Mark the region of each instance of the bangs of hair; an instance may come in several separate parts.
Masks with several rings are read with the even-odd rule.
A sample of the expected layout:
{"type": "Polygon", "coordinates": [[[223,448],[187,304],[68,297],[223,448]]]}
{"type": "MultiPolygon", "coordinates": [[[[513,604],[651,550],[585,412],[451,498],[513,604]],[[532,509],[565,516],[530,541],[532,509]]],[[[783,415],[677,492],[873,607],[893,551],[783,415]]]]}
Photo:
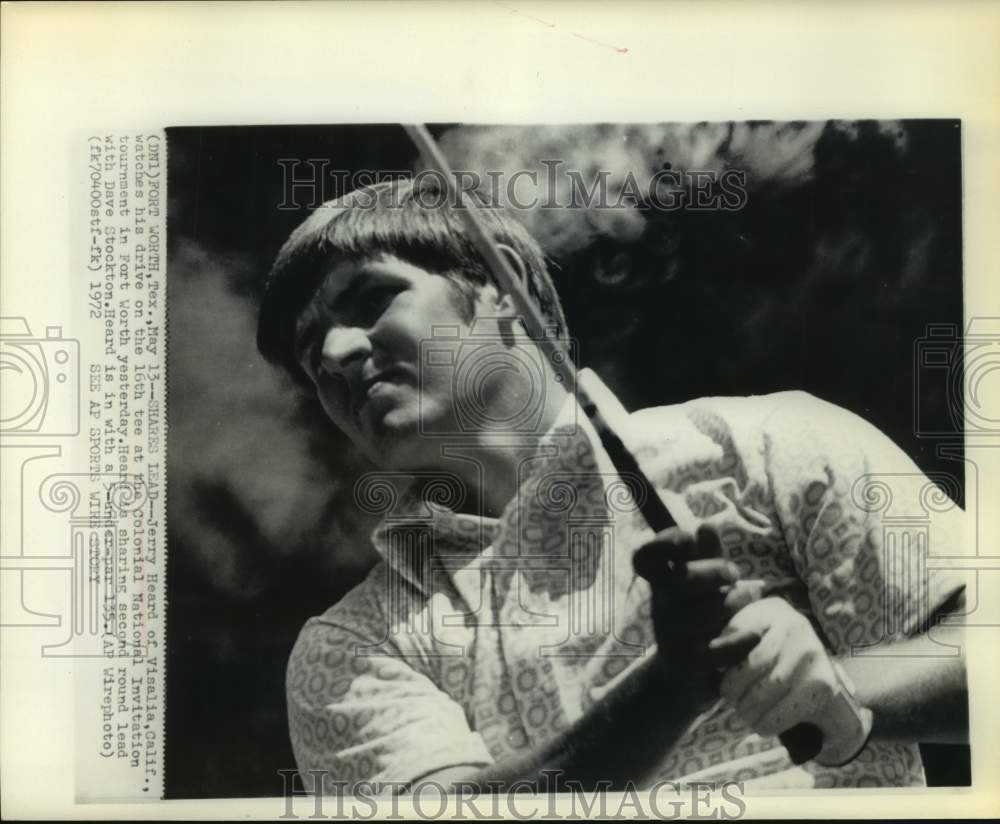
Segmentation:
{"type": "MultiPolygon", "coordinates": [[[[333,266],[343,260],[362,260],[388,253],[430,272],[482,285],[493,281],[489,268],[466,233],[462,220],[449,201],[450,195],[432,175],[423,175],[416,184],[411,180],[386,182],[358,189],[320,206],[292,234],[280,250],[266,282],[260,308],[257,333],[257,347],[266,360],[285,369],[302,384],[311,385],[294,356],[295,321],[333,266]]],[[[473,192],[493,241],[510,246],[522,259],[528,273],[528,291],[558,335],[566,335],[565,319],[541,249],[522,225],[497,208],[492,208],[473,192]]]]}

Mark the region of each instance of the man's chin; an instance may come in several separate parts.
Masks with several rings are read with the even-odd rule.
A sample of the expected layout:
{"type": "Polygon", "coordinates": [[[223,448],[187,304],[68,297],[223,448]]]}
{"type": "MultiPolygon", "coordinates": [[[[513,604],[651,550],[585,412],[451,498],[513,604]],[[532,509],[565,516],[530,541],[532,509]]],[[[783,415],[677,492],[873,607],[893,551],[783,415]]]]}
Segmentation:
{"type": "Polygon", "coordinates": [[[396,405],[373,416],[369,428],[373,435],[378,438],[391,437],[406,437],[418,434],[420,430],[418,410],[412,408],[407,405],[396,405]]]}
{"type": "Polygon", "coordinates": [[[404,469],[409,457],[421,452],[422,441],[418,418],[404,410],[396,409],[390,411],[366,427],[368,438],[379,458],[379,462],[384,468],[404,469]]]}
{"type": "Polygon", "coordinates": [[[417,410],[400,407],[388,411],[368,429],[369,440],[379,458],[378,462],[382,468],[404,470],[426,467],[437,463],[441,457],[442,437],[446,435],[463,435],[467,433],[458,432],[453,424],[448,425],[434,417],[426,414],[429,410],[422,410],[425,414],[422,419],[417,410]]]}

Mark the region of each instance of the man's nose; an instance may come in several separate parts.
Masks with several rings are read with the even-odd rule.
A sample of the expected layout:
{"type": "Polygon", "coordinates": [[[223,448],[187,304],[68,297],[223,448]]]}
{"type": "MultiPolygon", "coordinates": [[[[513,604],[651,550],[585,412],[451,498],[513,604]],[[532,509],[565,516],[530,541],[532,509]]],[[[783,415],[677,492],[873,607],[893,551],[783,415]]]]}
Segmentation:
{"type": "Polygon", "coordinates": [[[338,327],[329,328],[324,339],[321,354],[321,369],[331,375],[344,375],[350,370],[363,364],[372,351],[372,345],[365,331],[356,327],[338,327]]]}

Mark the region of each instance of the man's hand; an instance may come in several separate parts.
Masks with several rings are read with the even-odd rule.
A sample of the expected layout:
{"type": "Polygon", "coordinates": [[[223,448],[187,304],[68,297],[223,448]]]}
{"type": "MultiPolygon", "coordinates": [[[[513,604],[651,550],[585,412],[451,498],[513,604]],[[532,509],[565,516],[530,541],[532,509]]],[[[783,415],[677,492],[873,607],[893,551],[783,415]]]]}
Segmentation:
{"type": "Polygon", "coordinates": [[[809,621],[783,599],[765,598],[745,606],[733,617],[719,638],[709,645],[712,650],[727,647],[726,636],[756,634],[761,640],[743,661],[728,669],[721,681],[720,692],[737,714],[757,733],[764,736],[781,734],[801,723],[816,724],[823,734],[824,746],[816,761],[831,766],[844,763],[854,757],[866,742],[871,729],[871,713],[860,708],[809,621]]]}
{"type": "Polygon", "coordinates": [[[720,670],[743,659],[759,640],[759,634],[735,631],[709,649],[709,642],[719,634],[733,615],[755,597],[752,586],[739,586],[737,565],[721,557],[721,548],[716,531],[702,526],[694,536],[675,527],[657,534],[653,540],[636,551],[632,561],[637,574],[649,582],[652,590],[652,617],[661,665],[672,682],[691,691],[699,704],[703,705],[717,699],[720,670]]]}

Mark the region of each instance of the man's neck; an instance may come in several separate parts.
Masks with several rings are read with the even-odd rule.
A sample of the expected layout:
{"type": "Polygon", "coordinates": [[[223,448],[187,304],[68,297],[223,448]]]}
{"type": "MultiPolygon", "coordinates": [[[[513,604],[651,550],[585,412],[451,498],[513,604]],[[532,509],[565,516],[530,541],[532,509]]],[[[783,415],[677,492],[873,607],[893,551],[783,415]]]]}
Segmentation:
{"type": "Polygon", "coordinates": [[[517,492],[520,481],[519,471],[525,460],[534,457],[543,438],[554,427],[565,404],[571,400],[569,394],[554,379],[547,388],[544,404],[536,426],[522,434],[515,432],[482,432],[475,438],[449,444],[445,440],[436,451],[434,468],[459,477],[468,491],[466,498],[455,510],[486,517],[498,518],[517,492]]]}

